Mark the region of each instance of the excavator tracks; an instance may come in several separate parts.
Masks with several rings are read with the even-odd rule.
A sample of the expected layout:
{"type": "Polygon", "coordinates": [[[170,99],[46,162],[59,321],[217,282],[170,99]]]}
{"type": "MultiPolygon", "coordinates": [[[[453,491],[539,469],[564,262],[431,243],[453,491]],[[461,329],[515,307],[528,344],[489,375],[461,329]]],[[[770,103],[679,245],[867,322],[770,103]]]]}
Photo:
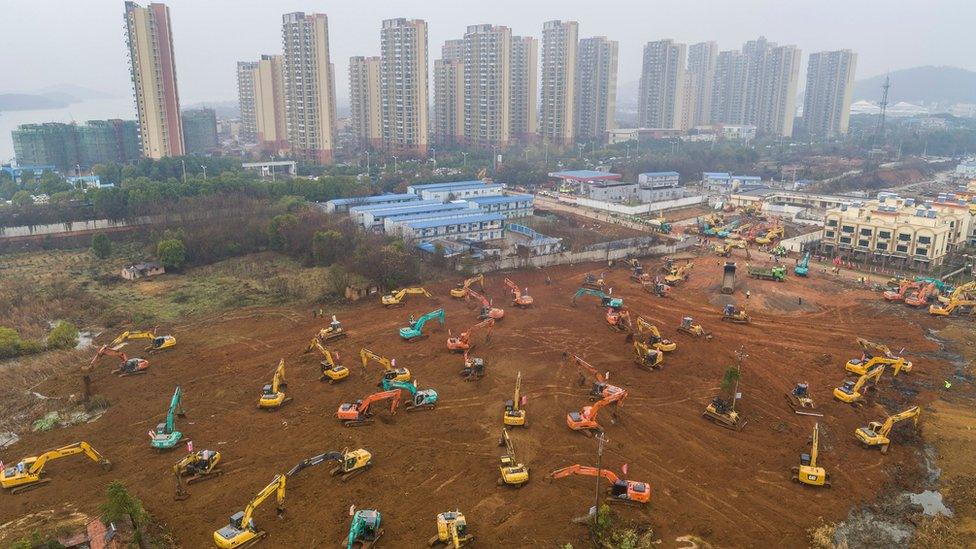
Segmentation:
{"type": "Polygon", "coordinates": [[[49,483],[52,479],[40,479],[40,480],[33,482],[29,484],[23,485],[13,488],[8,492],[13,495],[24,493],[41,487],[49,483]]]}
{"type": "Polygon", "coordinates": [[[223,474],[223,470],[219,469],[216,469],[206,474],[200,474],[189,477],[184,481],[188,485],[197,483],[202,482],[216,478],[223,474]]]}

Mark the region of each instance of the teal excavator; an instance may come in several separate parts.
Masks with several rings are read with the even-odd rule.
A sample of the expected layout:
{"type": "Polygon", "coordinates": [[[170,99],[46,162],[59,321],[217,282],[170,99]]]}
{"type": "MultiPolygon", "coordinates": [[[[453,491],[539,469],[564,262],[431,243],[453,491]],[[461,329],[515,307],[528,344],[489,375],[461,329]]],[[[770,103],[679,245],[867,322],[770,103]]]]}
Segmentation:
{"type": "Polygon", "coordinates": [[[409,326],[400,328],[399,333],[402,338],[410,343],[427,337],[423,332],[424,325],[429,321],[437,319],[442,326],[445,322],[445,314],[443,309],[438,309],[428,313],[415,320],[411,318],[409,326]]]}
{"type": "Polygon", "coordinates": [[[363,510],[356,510],[353,516],[347,539],[342,545],[349,549],[367,549],[373,547],[374,545],[385,532],[381,527],[381,516],[380,512],[376,510],[365,509],[363,510]]]}
{"type": "Polygon", "coordinates": [[[182,433],[176,429],[175,420],[175,416],[186,417],[181,404],[182,390],[180,386],[177,386],[171,400],[165,423],[158,424],[155,431],[151,435],[151,447],[158,450],[173,449],[182,438],[182,433]]]}
{"type": "Polygon", "coordinates": [[[808,277],[809,267],[810,254],[811,253],[807,252],[794,268],[794,272],[796,276],[804,277],[808,277]]]}
{"type": "Polygon", "coordinates": [[[624,303],[622,298],[615,298],[611,297],[612,289],[606,293],[601,290],[586,288],[581,287],[574,295],[572,299],[572,305],[575,306],[578,298],[585,296],[593,296],[600,299],[600,307],[610,307],[614,309],[620,309],[623,307],[624,303]]]}
{"type": "Polygon", "coordinates": [[[407,411],[415,411],[432,409],[436,406],[438,399],[438,393],[433,389],[426,389],[420,390],[417,388],[416,381],[410,382],[398,381],[384,378],[380,383],[384,391],[399,389],[408,392],[412,395],[412,399],[406,405],[407,411]]]}

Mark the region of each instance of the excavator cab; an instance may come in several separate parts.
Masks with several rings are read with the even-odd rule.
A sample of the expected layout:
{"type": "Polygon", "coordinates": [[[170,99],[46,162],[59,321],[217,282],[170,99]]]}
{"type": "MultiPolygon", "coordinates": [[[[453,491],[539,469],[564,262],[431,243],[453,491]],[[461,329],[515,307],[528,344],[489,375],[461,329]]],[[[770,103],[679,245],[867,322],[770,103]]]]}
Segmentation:
{"type": "Polygon", "coordinates": [[[791,406],[794,410],[809,409],[814,409],[815,407],[814,402],[809,392],[809,387],[808,383],[802,382],[797,382],[791,392],[786,394],[788,400],[791,406]]]}
{"type": "Polygon", "coordinates": [[[468,533],[465,516],[459,511],[439,513],[436,518],[437,524],[437,535],[431,538],[428,543],[428,546],[433,547],[440,544],[456,547],[462,546],[474,539],[474,536],[468,533]]]}
{"type": "Polygon", "coordinates": [[[465,352],[464,366],[459,373],[465,381],[474,381],[483,378],[485,375],[485,363],[482,358],[470,357],[465,352]]]}
{"type": "Polygon", "coordinates": [[[644,503],[648,502],[650,498],[650,488],[647,483],[624,480],[616,480],[610,488],[611,502],[644,503]]]}
{"type": "Polygon", "coordinates": [[[149,366],[149,364],[147,360],[140,358],[130,358],[121,363],[119,368],[116,372],[121,376],[136,375],[145,373],[149,366]]]}
{"type": "Polygon", "coordinates": [[[525,426],[526,420],[526,411],[521,409],[516,409],[512,400],[505,400],[504,424],[507,426],[525,426]]]}

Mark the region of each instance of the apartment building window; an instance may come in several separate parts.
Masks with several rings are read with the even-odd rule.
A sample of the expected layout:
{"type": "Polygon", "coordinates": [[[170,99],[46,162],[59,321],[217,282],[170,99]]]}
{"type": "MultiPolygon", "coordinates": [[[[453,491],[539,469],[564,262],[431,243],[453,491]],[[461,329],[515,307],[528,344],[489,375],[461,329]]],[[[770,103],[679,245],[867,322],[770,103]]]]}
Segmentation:
{"type": "Polygon", "coordinates": [[[869,228],[862,228],[860,231],[860,235],[863,236],[871,236],[873,231],[869,228]]]}
{"type": "Polygon", "coordinates": [[[892,236],[891,235],[890,231],[879,231],[878,237],[882,239],[888,239],[892,236]]]}
{"type": "Polygon", "coordinates": [[[920,256],[927,256],[928,254],[928,248],[917,248],[915,254],[915,255],[920,256]]]}
{"type": "Polygon", "coordinates": [[[925,244],[927,245],[931,243],[931,237],[929,236],[919,236],[917,240],[919,244],[925,244]]]}
{"type": "Polygon", "coordinates": [[[870,241],[865,239],[862,239],[858,241],[858,246],[863,247],[869,247],[870,243],[870,241]]]}
{"type": "Polygon", "coordinates": [[[898,236],[898,240],[903,242],[907,242],[911,240],[911,235],[909,234],[899,234],[898,236]]]}
{"type": "Polygon", "coordinates": [[[846,244],[850,244],[851,242],[851,238],[849,237],[841,237],[840,240],[841,243],[846,244]]]}
{"type": "Polygon", "coordinates": [[[907,246],[905,245],[899,245],[896,247],[896,251],[902,253],[907,253],[907,246]]]}
{"type": "Polygon", "coordinates": [[[841,230],[845,233],[852,234],[854,233],[854,227],[852,226],[843,226],[841,230]]]}
{"type": "Polygon", "coordinates": [[[876,245],[876,249],[879,250],[887,250],[888,245],[885,243],[877,243],[876,245]]]}

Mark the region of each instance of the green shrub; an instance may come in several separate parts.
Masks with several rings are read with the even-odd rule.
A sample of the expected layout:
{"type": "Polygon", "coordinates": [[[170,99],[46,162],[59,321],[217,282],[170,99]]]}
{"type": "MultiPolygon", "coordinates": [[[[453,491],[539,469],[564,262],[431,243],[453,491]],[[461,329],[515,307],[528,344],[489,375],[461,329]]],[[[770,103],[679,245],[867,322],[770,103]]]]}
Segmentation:
{"type": "Polygon", "coordinates": [[[112,249],[111,241],[105,233],[97,233],[92,238],[91,246],[92,252],[96,258],[105,259],[111,255],[112,249]]]}
{"type": "Polygon", "coordinates": [[[70,349],[75,347],[78,343],[78,329],[74,324],[68,321],[60,320],[47,336],[47,347],[50,349],[70,349]]]}
{"type": "Polygon", "coordinates": [[[157,246],[157,256],[161,264],[168,269],[179,269],[185,264],[186,258],[186,249],[182,240],[178,238],[168,238],[160,241],[157,246]]]}

